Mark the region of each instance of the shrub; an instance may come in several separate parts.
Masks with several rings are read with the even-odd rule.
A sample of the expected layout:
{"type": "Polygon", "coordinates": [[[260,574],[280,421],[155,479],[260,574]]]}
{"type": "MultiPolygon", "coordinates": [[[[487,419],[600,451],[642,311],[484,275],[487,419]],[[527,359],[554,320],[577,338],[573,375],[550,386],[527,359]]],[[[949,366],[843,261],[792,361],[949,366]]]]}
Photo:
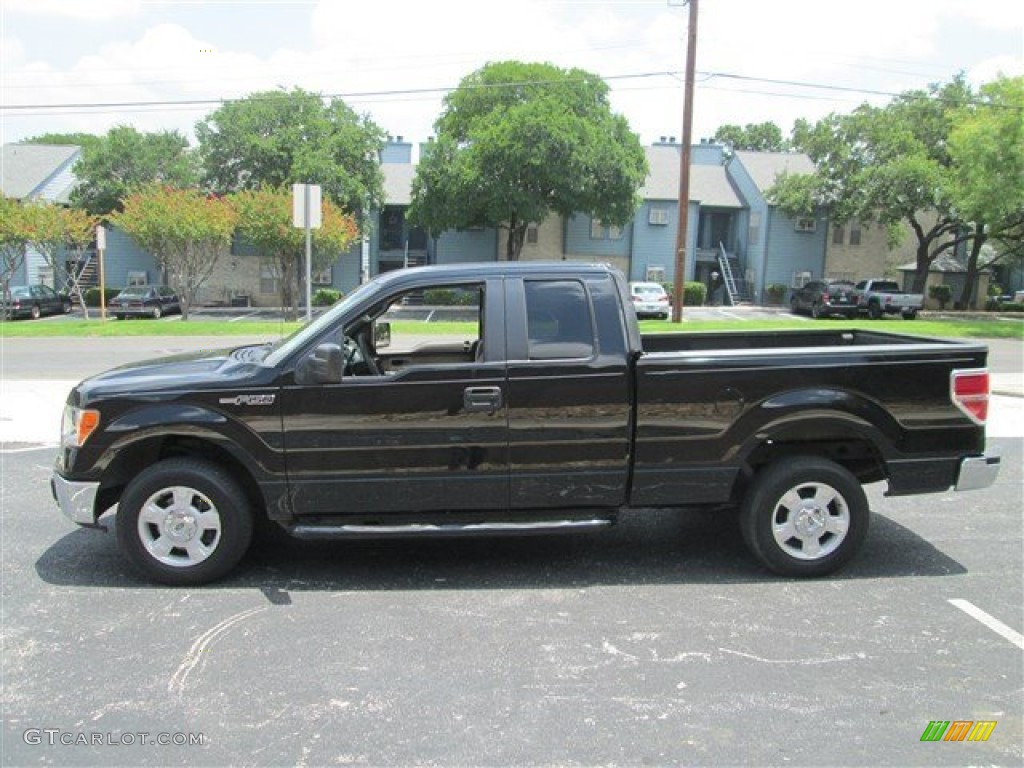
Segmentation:
{"type": "Polygon", "coordinates": [[[945,284],[938,284],[929,287],[929,297],[936,301],[940,304],[940,309],[944,310],[952,297],[952,287],[945,284]]]}
{"type": "Polygon", "coordinates": [[[986,304],[986,310],[1000,312],[1024,312],[1024,303],[1018,302],[1001,302],[991,297],[986,304]]]}
{"type": "Polygon", "coordinates": [[[431,289],[424,292],[423,298],[424,304],[431,306],[477,306],[479,299],[478,291],[472,290],[440,289],[431,289]]]}
{"type": "Polygon", "coordinates": [[[776,283],[766,285],[765,292],[765,299],[767,304],[774,305],[781,305],[788,289],[787,285],[776,283]]]}
{"type": "Polygon", "coordinates": [[[332,305],[341,299],[344,295],[342,291],[326,288],[319,288],[313,293],[312,300],[313,306],[320,307],[327,307],[332,305]]]}
{"type": "MultiPolygon", "coordinates": [[[[101,293],[99,287],[92,287],[85,290],[84,295],[85,302],[87,307],[94,308],[100,307],[101,293]]],[[[104,291],[107,302],[119,295],[121,288],[116,288],[106,287],[104,291]]]]}
{"type": "Polygon", "coordinates": [[[707,292],[707,288],[705,284],[701,282],[686,282],[684,285],[684,306],[703,306],[706,300],[707,292]]]}

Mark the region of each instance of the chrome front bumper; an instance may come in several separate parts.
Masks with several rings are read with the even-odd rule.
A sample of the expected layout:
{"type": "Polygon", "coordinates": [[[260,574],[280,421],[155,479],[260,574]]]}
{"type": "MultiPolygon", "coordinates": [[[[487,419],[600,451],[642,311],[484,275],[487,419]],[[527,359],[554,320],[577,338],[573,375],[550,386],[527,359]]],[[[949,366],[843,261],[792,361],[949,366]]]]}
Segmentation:
{"type": "Polygon", "coordinates": [[[73,522],[80,525],[94,525],[96,521],[94,510],[95,499],[100,485],[100,482],[82,482],[70,481],[64,478],[59,473],[54,472],[51,478],[51,489],[54,497],[62,513],[73,522]]]}
{"type": "Polygon", "coordinates": [[[997,456],[978,456],[962,459],[955,490],[960,491],[966,491],[982,489],[991,486],[995,481],[999,471],[1001,459],[997,456]]]}

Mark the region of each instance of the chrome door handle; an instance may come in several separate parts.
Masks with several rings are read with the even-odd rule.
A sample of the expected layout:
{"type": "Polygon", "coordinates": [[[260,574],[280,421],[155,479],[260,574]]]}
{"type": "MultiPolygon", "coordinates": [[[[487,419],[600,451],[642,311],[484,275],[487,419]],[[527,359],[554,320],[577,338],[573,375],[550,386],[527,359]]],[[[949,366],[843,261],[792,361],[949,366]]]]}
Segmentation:
{"type": "Polygon", "coordinates": [[[469,387],[464,390],[464,410],[470,412],[493,412],[501,408],[503,404],[503,395],[500,387],[469,387]]]}

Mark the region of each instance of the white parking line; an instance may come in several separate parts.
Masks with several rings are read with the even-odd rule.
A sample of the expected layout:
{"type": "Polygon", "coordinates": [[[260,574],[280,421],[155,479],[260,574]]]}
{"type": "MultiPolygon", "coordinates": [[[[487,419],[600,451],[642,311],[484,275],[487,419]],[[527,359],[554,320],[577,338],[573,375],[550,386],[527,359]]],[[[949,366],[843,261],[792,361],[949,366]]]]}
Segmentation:
{"type": "Polygon", "coordinates": [[[948,602],[1020,648],[1024,651],[1024,635],[1017,632],[966,600],[962,599],[949,599],[948,602]]]}

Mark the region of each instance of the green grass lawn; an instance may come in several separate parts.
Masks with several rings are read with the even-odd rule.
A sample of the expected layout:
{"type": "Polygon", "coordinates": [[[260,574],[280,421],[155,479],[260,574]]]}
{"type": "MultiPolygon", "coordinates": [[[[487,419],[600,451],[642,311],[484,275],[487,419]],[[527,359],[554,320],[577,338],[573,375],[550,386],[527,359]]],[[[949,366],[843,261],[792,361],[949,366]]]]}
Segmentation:
{"type": "MultiPolygon", "coordinates": [[[[922,319],[907,321],[893,318],[876,321],[812,320],[780,315],[774,318],[747,321],[741,320],[686,320],[679,325],[666,321],[641,321],[641,330],[646,333],[721,331],[752,331],[794,329],[840,329],[859,328],[904,334],[943,337],[992,338],[1024,339],[1024,318],[964,318],[922,319]]],[[[272,321],[248,321],[232,322],[212,320],[184,321],[176,318],[168,320],[56,320],[0,322],[0,337],[151,336],[258,336],[273,338],[288,335],[303,325],[298,322],[272,321]]],[[[444,335],[471,335],[476,324],[464,322],[436,322],[399,321],[391,324],[395,332],[444,335]]]]}

